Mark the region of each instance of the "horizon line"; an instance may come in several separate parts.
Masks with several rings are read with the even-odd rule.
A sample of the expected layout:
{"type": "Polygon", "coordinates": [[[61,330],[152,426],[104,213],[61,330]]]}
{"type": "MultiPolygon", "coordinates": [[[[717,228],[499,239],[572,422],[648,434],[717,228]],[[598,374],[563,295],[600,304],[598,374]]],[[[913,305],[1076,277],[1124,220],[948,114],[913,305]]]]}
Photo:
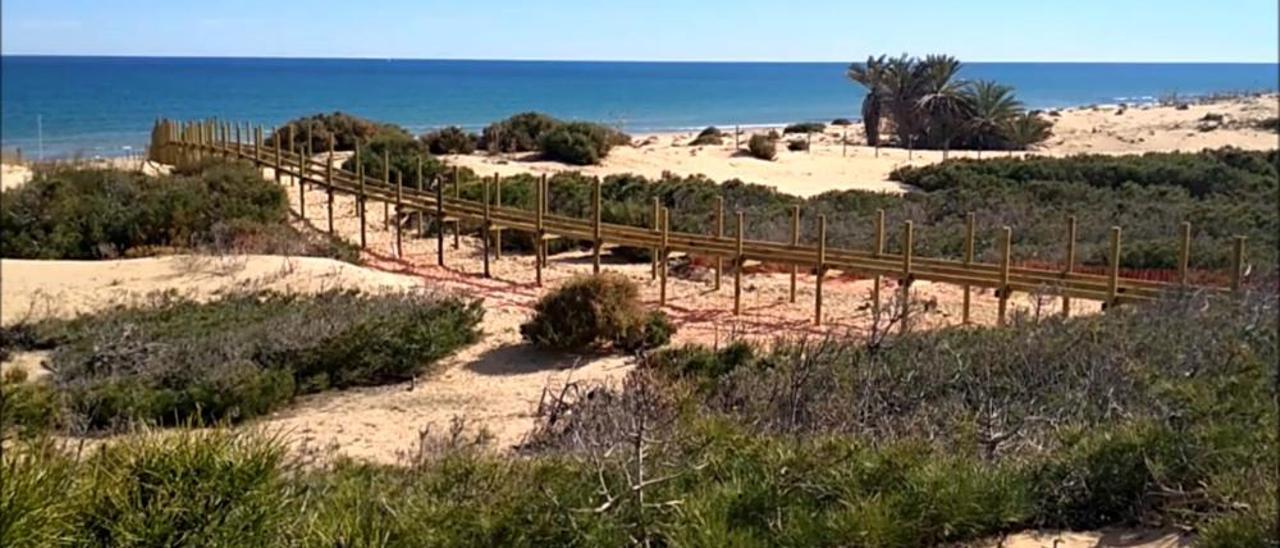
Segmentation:
{"type": "MultiPolygon", "coordinates": [[[[498,62],[599,63],[734,64],[849,64],[857,61],[817,60],[749,60],[715,59],[700,60],[684,59],[568,59],[546,58],[481,58],[459,57],[393,57],[371,56],[304,56],[248,55],[122,54],[48,53],[18,53],[0,52],[0,57],[87,58],[126,59],[234,59],[257,60],[315,60],[414,61],[498,62]]],[[[960,60],[965,64],[1143,64],[1159,64],[1168,65],[1191,64],[1254,65],[1280,65],[1280,59],[1264,61],[1240,60],[1233,61],[1211,60],[1132,60],[1128,61],[1072,60],[960,60]]]]}

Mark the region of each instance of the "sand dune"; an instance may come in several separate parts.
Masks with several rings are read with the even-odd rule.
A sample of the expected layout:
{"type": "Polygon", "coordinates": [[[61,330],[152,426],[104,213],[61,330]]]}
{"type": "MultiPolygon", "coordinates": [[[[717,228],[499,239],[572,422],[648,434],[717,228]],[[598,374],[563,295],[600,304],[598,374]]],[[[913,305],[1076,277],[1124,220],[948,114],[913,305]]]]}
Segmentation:
{"type": "MultiPolygon", "coordinates": [[[[860,145],[866,142],[860,125],[848,126],[847,131],[829,126],[823,134],[813,134],[810,152],[786,151],[785,140],[807,138],[802,135],[786,136],[778,148],[778,158],[771,162],[742,155],[734,149],[732,128],[720,128],[730,132],[725,145],[688,147],[695,133],[636,134],[633,146],[616,147],[600,165],[578,168],[554,162],[537,161],[532,154],[491,156],[483,154],[449,156],[448,161],[471,168],[481,174],[551,173],[576,170],[589,175],[633,173],[656,179],[665,171],[680,175],[702,174],[718,181],[734,179],[777,187],[781,191],[806,197],[832,190],[854,189],[898,193],[909,189],[888,179],[891,171],[904,165],[928,165],[943,160],[942,151],[908,151],[897,148],[874,148],[860,145]],[[846,137],[851,144],[846,147],[841,144],[846,137]]],[[[1053,116],[1055,136],[1044,146],[1028,154],[1059,156],[1080,153],[1120,154],[1175,150],[1192,151],[1230,146],[1248,149],[1272,149],[1279,145],[1277,134],[1251,128],[1248,123],[1280,115],[1280,96],[1272,95],[1188,106],[1187,110],[1154,106],[1123,109],[1108,107],[1066,109],[1053,116]],[[1210,113],[1224,115],[1225,122],[1210,131],[1201,131],[1201,120],[1210,113]]],[[[950,151],[948,158],[1008,155],[1002,152],[950,151]]],[[[745,132],[739,140],[743,149],[751,133],[766,133],[766,128],[745,132]]]]}

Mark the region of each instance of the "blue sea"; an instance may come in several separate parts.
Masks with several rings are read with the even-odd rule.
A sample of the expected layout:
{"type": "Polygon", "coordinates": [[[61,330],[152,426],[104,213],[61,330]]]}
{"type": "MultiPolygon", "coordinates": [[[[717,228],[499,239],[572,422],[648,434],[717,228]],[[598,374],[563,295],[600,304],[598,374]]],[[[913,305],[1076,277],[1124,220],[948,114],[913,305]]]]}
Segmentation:
{"type": "MultiPolygon", "coordinates": [[[[596,121],[620,126],[634,132],[690,129],[713,125],[770,125],[804,121],[828,121],[836,117],[857,118],[863,90],[845,78],[845,63],[703,63],[201,58],[143,58],[4,56],[0,58],[2,125],[0,144],[6,150],[20,148],[32,158],[41,147],[45,157],[117,155],[143,147],[152,121],[158,117],[186,119],[216,117],[273,126],[295,117],[319,112],[342,111],[404,126],[416,132],[444,125],[459,125],[474,129],[520,111],[544,111],[563,118],[596,121]]],[[[969,63],[962,69],[965,79],[992,79],[1015,87],[1019,98],[1032,109],[1096,104],[1149,102],[1169,94],[1196,96],[1220,92],[1276,90],[1280,73],[1276,64],[1155,64],[969,63]]]]}

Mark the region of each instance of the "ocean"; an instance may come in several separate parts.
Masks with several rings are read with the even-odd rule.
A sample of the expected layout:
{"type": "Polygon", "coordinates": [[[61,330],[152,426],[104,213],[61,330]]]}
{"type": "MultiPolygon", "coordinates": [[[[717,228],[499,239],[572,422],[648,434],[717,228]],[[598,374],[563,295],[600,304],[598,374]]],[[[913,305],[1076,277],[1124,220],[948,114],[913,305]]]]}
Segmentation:
{"type": "MultiPolygon", "coordinates": [[[[603,122],[635,132],[682,130],[707,126],[768,125],[858,117],[863,90],[845,78],[846,63],[706,63],[196,58],[143,58],[4,56],[0,58],[0,145],[6,150],[21,148],[28,157],[113,156],[140,150],[156,117],[187,119],[217,117],[273,126],[295,117],[320,112],[342,111],[407,127],[416,132],[449,124],[474,129],[521,111],[543,111],[563,118],[603,122]]],[[[964,79],[993,79],[1015,87],[1018,97],[1031,108],[1055,108],[1093,104],[1150,102],[1169,94],[1196,96],[1220,92],[1276,90],[1280,74],[1276,64],[1097,64],[1075,63],[968,63],[961,72],[964,79]]]]}

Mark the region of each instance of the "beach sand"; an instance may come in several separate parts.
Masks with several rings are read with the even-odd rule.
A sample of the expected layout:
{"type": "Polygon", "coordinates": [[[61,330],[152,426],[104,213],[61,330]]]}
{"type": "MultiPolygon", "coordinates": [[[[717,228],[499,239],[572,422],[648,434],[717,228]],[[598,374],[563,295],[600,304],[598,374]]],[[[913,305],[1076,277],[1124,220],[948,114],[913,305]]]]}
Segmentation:
{"type": "MultiPolygon", "coordinates": [[[[481,175],[579,171],[587,175],[636,174],[655,179],[665,172],[683,176],[701,174],[717,181],[733,179],[772,186],[785,193],[810,196],[833,190],[853,189],[899,193],[910,189],[889,179],[889,173],[900,166],[933,164],[942,160],[943,152],[867,147],[861,124],[846,127],[828,126],[822,134],[813,134],[809,152],[786,151],[786,140],[807,138],[803,135],[784,135],[775,161],[763,161],[735,151],[732,126],[719,128],[727,133],[724,146],[687,146],[697,132],[636,134],[631,146],[615,147],[599,166],[577,167],[537,160],[534,154],[500,155],[477,154],[448,156],[447,161],[471,168],[481,175]],[[851,144],[846,147],[841,144],[846,137],[851,144]]],[[[1081,153],[1122,154],[1162,151],[1193,151],[1230,146],[1246,149],[1270,149],[1278,147],[1278,134],[1251,128],[1248,123],[1280,115],[1280,96],[1269,95],[1190,105],[1183,111],[1170,106],[1148,106],[1120,109],[1116,106],[1066,109],[1053,116],[1055,136],[1037,150],[1015,154],[1059,156],[1081,153]],[[1211,131],[1200,131],[1201,120],[1210,113],[1224,115],[1225,123],[1211,131]]],[[[1006,156],[1007,152],[950,151],[948,158],[1006,156]]],[[[769,132],[769,128],[744,131],[739,139],[742,149],[752,134],[769,132]]]]}
{"type": "MultiPolygon", "coordinates": [[[[626,357],[558,355],[540,352],[521,342],[518,331],[539,295],[530,256],[508,255],[492,263],[493,279],[483,279],[479,240],[464,236],[460,250],[446,245],[446,268],[435,266],[435,239],[405,235],[404,259],[394,257],[394,234],[383,225],[381,205],[370,204],[368,265],[359,267],[326,259],[253,256],[211,258],[178,256],[114,261],[0,261],[4,324],[46,316],[68,316],[143,298],[148,292],[173,289],[196,298],[209,298],[231,288],[258,287],[287,291],[314,291],[333,286],[383,291],[423,287],[453,291],[484,300],[483,340],[445,361],[439,373],[412,383],[308,396],[259,423],[286,431],[294,444],[378,462],[393,462],[416,446],[421,431],[442,432],[455,416],[494,434],[494,449],[505,450],[520,442],[530,429],[545,389],[555,391],[568,382],[616,383],[635,365],[626,357]]],[[[862,334],[869,329],[871,281],[831,271],[826,281],[823,326],[813,324],[814,275],[799,275],[797,302],[789,303],[789,275],[772,270],[749,269],[744,279],[742,316],[732,315],[732,276],[726,273],[721,290],[713,292],[708,268],[673,269],[667,309],[680,329],[674,343],[699,342],[717,346],[738,337],[766,341],[778,335],[862,334]]],[[[892,168],[908,163],[906,151],[853,146],[842,158],[837,127],[814,137],[813,153],[780,151],[777,163],[734,156],[731,143],[722,147],[686,147],[690,134],[639,136],[637,146],[616,148],[603,165],[582,170],[591,174],[633,172],[655,177],[665,170],[772,184],[783,191],[806,195],[833,189],[861,188],[891,192],[904,190],[885,179],[892,168]]],[[[1126,153],[1159,150],[1191,150],[1229,145],[1245,148],[1275,148],[1278,136],[1242,127],[1239,123],[1277,115],[1276,95],[1175,109],[1170,107],[1132,108],[1119,115],[1114,109],[1070,109],[1059,114],[1055,137],[1040,154],[1059,155],[1081,152],[1126,153]],[[1213,131],[1198,131],[1199,120],[1209,112],[1225,114],[1228,124],[1213,131]]],[[[912,296],[920,307],[913,324],[920,329],[959,323],[962,289],[942,284],[915,283],[912,296]]],[[[474,155],[453,159],[487,174],[565,170],[567,166],[474,155]]],[[[547,287],[591,270],[588,252],[555,255],[545,274],[547,287]]],[[[657,306],[658,284],[650,279],[648,264],[623,264],[605,256],[605,268],[634,278],[647,305],[657,306]]],[[[336,232],[348,241],[359,241],[353,198],[335,198],[336,232]]],[[[313,188],[307,194],[307,231],[325,227],[324,192],[313,188]]],[[[1034,316],[1055,313],[1059,303],[1017,294],[1011,308],[1034,316]]],[[[979,323],[994,324],[996,300],[989,291],[974,291],[974,318],[979,323]]],[[[912,165],[939,161],[941,152],[915,152],[912,165]]],[[[1076,313],[1097,312],[1097,303],[1075,302],[1076,313]]],[[[20,355],[25,368],[37,367],[40,358],[20,355]]],[[[288,193],[295,213],[298,209],[296,185],[288,193]]],[[[885,282],[886,299],[897,290],[895,282],[885,282]]],[[[860,128],[850,126],[850,137],[861,140],[860,128]]],[[[953,152],[952,156],[977,156],[972,152],[953,152]]]]}

